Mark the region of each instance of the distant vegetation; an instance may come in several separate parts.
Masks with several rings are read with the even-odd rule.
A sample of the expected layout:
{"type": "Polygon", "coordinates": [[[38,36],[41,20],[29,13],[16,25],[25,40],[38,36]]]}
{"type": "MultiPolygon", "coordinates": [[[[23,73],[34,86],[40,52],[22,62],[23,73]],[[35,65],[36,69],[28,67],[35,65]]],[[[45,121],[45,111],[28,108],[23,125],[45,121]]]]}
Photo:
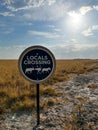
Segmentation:
{"type": "MultiPolygon", "coordinates": [[[[32,111],[31,110],[36,107],[35,99],[36,95],[36,89],[35,84],[29,82],[24,79],[20,74],[18,68],[18,62],[15,60],[1,60],[0,63],[0,114],[1,116],[8,112],[24,111],[28,110],[32,111]]],[[[98,60],[57,60],[56,66],[56,70],[53,76],[49,79],[41,84],[40,93],[40,95],[44,95],[49,96],[49,101],[45,102],[47,103],[41,102],[41,108],[46,105],[53,104],[55,103],[54,99],[52,99],[52,97],[56,96],[60,93],[57,93],[55,89],[51,86],[54,84],[58,82],[61,82],[66,81],[70,79],[70,74],[77,74],[88,73],[89,71],[96,70],[97,72],[98,68],[96,65],[97,63],[98,65],[98,60]],[[51,100],[50,98],[51,96],[51,100]]]]}

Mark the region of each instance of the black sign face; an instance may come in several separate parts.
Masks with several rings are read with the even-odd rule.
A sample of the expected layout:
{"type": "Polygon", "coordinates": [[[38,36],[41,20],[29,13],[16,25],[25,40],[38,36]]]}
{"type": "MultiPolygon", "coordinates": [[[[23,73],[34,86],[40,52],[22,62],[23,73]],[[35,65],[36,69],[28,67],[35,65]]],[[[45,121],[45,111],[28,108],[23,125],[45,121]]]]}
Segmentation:
{"type": "Polygon", "coordinates": [[[53,55],[47,48],[40,46],[34,46],[30,47],[25,50],[24,50],[19,59],[19,67],[20,71],[25,78],[32,82],[38,83],[43,81],[50,77],[54,71],[55,69],[55,59],[53,55]]]}

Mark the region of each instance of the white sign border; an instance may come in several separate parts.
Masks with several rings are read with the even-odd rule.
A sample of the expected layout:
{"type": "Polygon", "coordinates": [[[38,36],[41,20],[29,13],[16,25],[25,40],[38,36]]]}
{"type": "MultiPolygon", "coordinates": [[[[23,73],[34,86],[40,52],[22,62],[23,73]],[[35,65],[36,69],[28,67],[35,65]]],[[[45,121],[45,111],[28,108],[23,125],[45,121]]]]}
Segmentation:
{"type": "Polygon", "coordinates": [[[54,72],[56,68],[56,60],[53,54],[50,50],[45,47],[37,45],[38,46],[32,46],[25,49],[21,54],[19,58],[18,63],[19,70],[23,77],[29,81],[35,83],[39,83],[43,82],[49,78],[51,75],[52,77],[52,75],[54,72]],[[36,81],[38,80],[33,80],[27,77],[24,73],[22,69],[22,65],[21,67],[23,58],[29,51],[34,50],[36,49],[39,49],[44,51],[49,54],[49,55],[51,58],[53,63],[53,67],[51,73],[45,78],[41,80],[40,80],[36,81]]]}

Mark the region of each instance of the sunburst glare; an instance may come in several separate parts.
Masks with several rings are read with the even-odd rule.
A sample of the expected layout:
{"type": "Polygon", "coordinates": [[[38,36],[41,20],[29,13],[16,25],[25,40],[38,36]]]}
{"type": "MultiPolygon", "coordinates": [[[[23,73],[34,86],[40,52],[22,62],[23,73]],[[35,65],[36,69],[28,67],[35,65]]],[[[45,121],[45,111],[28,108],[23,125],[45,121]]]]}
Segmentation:
{"type": "Polygon", "coordinates": [[[81,26],[83,22],[83,18],[82,14],[78,13],[74,12],[76,11],[70,11],[72,12],[68,12],[68,17],[69,15],[68,20],[68,24],[73,27],[77,29],[79,29],[81,26]]]}

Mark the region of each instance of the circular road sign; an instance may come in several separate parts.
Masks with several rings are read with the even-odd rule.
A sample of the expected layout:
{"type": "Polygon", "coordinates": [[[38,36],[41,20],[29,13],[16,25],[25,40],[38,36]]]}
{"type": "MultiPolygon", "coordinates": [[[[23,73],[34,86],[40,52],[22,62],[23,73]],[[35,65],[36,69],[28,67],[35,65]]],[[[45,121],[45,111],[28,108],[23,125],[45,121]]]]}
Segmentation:
{"type": "Polygon", "coordinates": [[[28,80],[35,83],[39,83],[47,79],[51,76],[55,69],[56,64],[54,55],[46,48],[41,46],[32,46],[28,48],[23,51],[19,58],[19,69],[23,76],[28,80]]]}

